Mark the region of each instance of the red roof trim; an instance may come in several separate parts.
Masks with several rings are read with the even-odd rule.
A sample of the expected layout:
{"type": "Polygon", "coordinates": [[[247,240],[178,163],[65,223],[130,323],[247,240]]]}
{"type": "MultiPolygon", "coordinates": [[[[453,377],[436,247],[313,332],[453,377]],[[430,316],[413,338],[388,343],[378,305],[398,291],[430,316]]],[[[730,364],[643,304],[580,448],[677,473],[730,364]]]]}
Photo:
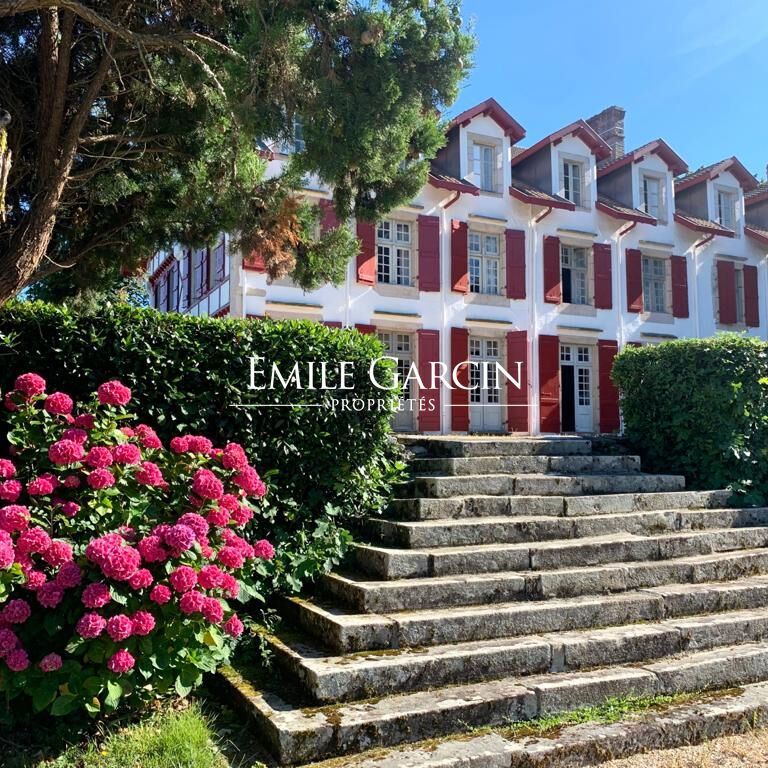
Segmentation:
{"type": "Polygon", "coordinates": [[[430,173],[428,177],[428,182],[432,187],[469,194],[476,196],[480,195],[480,190],[475,186],[471,184],[458,181],[451,181],[437,177],[430,173]]]}
{"type": "Polygon", "coordinates": [[[553,197],[539,197],[527,194],[521,190],[511,186],[509,192],[511,196],[525,203],[536,205],[548,208],[553,208],[572,211],[576,209],[575,204],[563,199],[553,197]]]}
{"type": "Polygon", "coordinates": [[[765,189],[757,193],[745,196],[745,206],[749,207],[754,204],[760,203],[768,200],[768,186],[765,189]]]}
{"type": "Polygon", "coordinates": [[[465,126],[473,119],[479,116],[490,116],[500,127],[504,128],[505,135],[511,138],[513,144],[526,136],[524,128],[493,98],[489,98],[481,103],[461,113],[450,122],[448,128],[449,130],[459,125],[465,126]]]}
{"type": "Polygon", "coordinates": [[[676,190],[681,191],[706,181],[715,179],[723,173],[729,172],[734,175],[742,188],[746,192],[752,191],[759,185],[757,180],[735,156],[696,171],[675,183],[676,190]]]}
{"type": "Polygon", "coordinates": [[[650,215],[640,211],[633,212],[628,209],[619,209],[601,200],[597,200],[595,205],[596,209],[616,219],[650,224],[656,227],[657,223],[657,219],[650,215]]]}
{"type": "Polygon", "coordinates": [[[768,246],[768,231],[754,228],[747,225],[745,228],[745,234],[760,243],[768,246]]]}
{"type": "Polygon", "coordinates": [[[611,153],[610,146],[583,120],[578,120],[542,139],[530,147],[524,150],[512,158],[512,166],[516,165],[551,144],[558,144],[567,136],[574,135],[585,143],[598,160],[606,159],[611,153]]]}
{"type": "Polygon", "coordinates": [[[157,268],[148,279],[152,285],[166,272],[175,260],[174,254],[170,254],[159,264],[157,268]]]}
{"type": "Polygon", "coordinates": [[[675,221],[685,227],[692,230],[705,233],[730,237],[734,237],[736,233],[731,230],[724,228],[717,223],[698,219],[679,212],[675,212],[674,217],[675,221]]]}
{"type": "Polygon", "coordinates": [[[649,154],[657,154],[666,164],[673,175],[688,173],[688,167],[684,160],[662,139],[657,139],[622,156],[598,169],[598,177],[608,174],[632,162],[639,163],[649,154]]]}

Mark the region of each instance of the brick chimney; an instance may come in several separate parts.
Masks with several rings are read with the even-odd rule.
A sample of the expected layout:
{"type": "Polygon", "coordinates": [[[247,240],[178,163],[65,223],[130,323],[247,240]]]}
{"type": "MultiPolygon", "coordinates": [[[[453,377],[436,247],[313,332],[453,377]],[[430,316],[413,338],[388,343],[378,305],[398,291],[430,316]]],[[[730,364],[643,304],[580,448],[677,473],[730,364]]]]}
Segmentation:
{"type": "Polygon", "coordinates": [[[585,121],[606,141],[611,148],[611,158],[607,159],[604,163],[621,156],[625,153],[624,144],[624,120],[626,112],[623,108],[614,105],[607,108],[585,121]]]}

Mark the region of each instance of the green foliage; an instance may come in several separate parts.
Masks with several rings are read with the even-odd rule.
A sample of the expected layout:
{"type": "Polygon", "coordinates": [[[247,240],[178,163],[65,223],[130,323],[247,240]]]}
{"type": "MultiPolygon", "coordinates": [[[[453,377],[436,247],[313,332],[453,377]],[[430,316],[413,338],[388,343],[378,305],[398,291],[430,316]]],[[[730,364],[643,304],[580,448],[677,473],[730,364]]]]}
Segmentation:
{"type": "Polygon", "coordinates": [[[627,347],[615,360],[612,376],[619,388],[626,433],[631,445],[641,454],[646,471],[684,474],[691,489],[713,489],[731,486],[742,494],[745,503],[766,499],[768,493],[768,344],[755,338],[734,334],[722,334],[712,338],[679,340],[641,348],[627,347]]]}
{"type": "Polygon", "coordinates": [[[0,310],[0,391],[8,391],[16,375],[31,370],[42,374],[52,386],[81,398],[109,378],[118,378],[134,390],[133,410],[165,439],[188,432],[207,435],[217,444],[238,441],[258,464],[275,472],[267,478],[270,488],[269,535],[278,550],[289,540],[290,561],[275,564],[275,588],[292,589],[340,560],[349,538],[344,529],[346,521],[379,512],[388,500],[391,485],[401,476],[404,465],[390,433],[390,411],[371,408],[351,412],[323,407],[262,408],[260,403],[327,405],[331,396],[320,391],[249,390],[251,355],[260,355],[288,370],[295,361],[329,361],[329,384],[339,383],[334,361],[352,361],[357,374],[348,397],[377,401],[386,394],[371,385],[367,373],[371,360],[383,354],[378,340],[351,330],[339,331],[306,321],[260,322],[195,318],[115,305],[92,315],[77,315],[66,309],[24,302],[0,310]]]}

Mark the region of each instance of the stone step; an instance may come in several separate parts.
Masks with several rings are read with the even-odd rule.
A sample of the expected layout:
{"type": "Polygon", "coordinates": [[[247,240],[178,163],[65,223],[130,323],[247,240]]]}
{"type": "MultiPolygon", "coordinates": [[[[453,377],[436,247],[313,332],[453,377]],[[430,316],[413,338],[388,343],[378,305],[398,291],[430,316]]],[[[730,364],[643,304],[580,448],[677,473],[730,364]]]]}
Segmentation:
{"type": "Polygon", "coordinates": [[[282,764],[300,764],[324,758],[463,732],[475,727],[507,724],[602,703],[607,699],[632,696],[647,697],[664,694],[731,688],[768,679],[768,647],[761,643],[746,643],[700,652],[690,652],[669,660],[635,666],[611,667],[569,673],[516,677],[389,696],[381,699],[322,708],[298,708],[276,693],[260,694],[236,673],[227,671],[225,677],[238,704],[248,710],[263,740],[282,764]]]}
{"type": "Polygon", "coordinates": [[[514,495],[535,496],[575,496],[587,494],[610,494],[679,491],[685,488],[685,479],[681,476],[634,473],[630,474],[574,475],[540,474],[516,475],[501,474],[452,476],[419,476],[398,486],[398,495],[404,498],[447,498],[456,496],[479,495],[506,496],[514,495]]]}
{"type": "Polygon", "coordinates": [[[461,607],[457,606],[382,614],[357,613],[335,605],[329,606],[297,598],[287,598],[284,603],[286,617],[334,651],[341,653],[439,645],[599,627],[607,627],[708,613],[768,607],[768,576],[756,576],[722,583],[671,584],[607,595],[517,602],[461,607]]]}
{"type": "Polygon", "coordinates": [[[545,456],[495,456],[464,458],[415,458],[409,464],[414,475],[437,475],[460,476],[468,475],[546,473],[564,474],[597,473],[623,473],[640,472],[641,467],[639,456],[601,456],[581,455],[545,456]]]}
{"type": "Polygon", "coordinates": [[[270,638],[270,647],[281,666],[319,703],[360,700],[400,692],[423,690],[450,685],[473,683],[513,676],[569,672],[591,668],[651,661],[693,650],[707,650],[726,645],[761,641],[768,637],[768,608],[666,620],[654,623],[463,643],[395,651],[390,653],[367,653],[339,656],[329,654],[305,639],[270,638]]]}
{"type": "MultiPolygon", "coordinates": [[[[383,581],[364,580],[359,577],[337,574],[325,575],[321,582],[323,590],[347,606],[364,613],[386,613],[397,611],[510,602],[515,600],[560,598],[615,593],[667,584],[731,580],[768,573],[768,549],[751,549],[741,551],[676,558],[664,561],[618,563],[605,566],[537,571],[503,572],[383,581]]],[[[764,539],[768,545],[768,528],[764,539]]]]}
{"type": "Polygon", "coordinates": [[[606,514],[572,518],[539,516],[493,517],[418,521],[414,522],[370,519],[368,525],[372,540],[408,548],[450,547],[486,544],[541,542],[559,539],[572,539],[619,533],[640,535],[693,529],[720,528],[768,524],[768,508],[726,508],[699,510],[663,510],[628,513],[621,515],[606,514]]]}
{"type": "Polygon", "coordinates": [[[517,438],[433,436],[418,436],[399,436],[398,440],[416,456],[444,457],[448,458],[498,456],[583,455],[591,453],[592,447],[591,441],[585,439],[572,437],[550,438],[517,438]]]}
{"type": "Polygon", "coordinates": [[[448,498],[418,498],[396,499],[390,503],[389,516],[396,519],[409,521],[494,516],[530,516],[534,515],[576,517],[598,514],[622,514],[630,512],[672,509],[688,509],[726,507],[733,494],[727,490],[710,491],[684,491],[660,493],[642,493],[612,494],[584,496],[499,496],[479,495],[448,498]]]}

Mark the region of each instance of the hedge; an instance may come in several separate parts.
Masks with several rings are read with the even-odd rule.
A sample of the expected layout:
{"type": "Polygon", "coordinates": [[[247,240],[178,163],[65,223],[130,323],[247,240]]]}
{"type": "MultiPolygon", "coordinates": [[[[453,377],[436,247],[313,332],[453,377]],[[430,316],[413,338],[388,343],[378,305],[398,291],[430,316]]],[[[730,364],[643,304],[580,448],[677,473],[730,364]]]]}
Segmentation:
{"type": "MultiPolygon", "coordinates": [[[[261,321],[197,318],[123,306],[108,306],[96,314],[78,315],[65,308],[25,301],[0,308],[0,391],[8,391],[17,375],[31,370],[44,376],[51,389],[61,389],[82,400],[102,382],[116,377],[135,391],[132,408],[139,417],[154,425],[163,440],[185,433],[204,434],[216,443],[240,442],[256,464],[275,470],[268,478],[273,526],[268,535],[278,543],[290,537],[292,557],[280,569],[288,587],[298,589],[304,579],[336,563],[350,537],[342,528],[348,520],[378,512],[387,501],[391,484],[400,478],[403,465],[391,435],[390,412],[384,409],[347,410],[319,407],[243,408],[268,403],[300,403],[306,406],[322,406],[329,396],[320,390],[249,390],[250,355],[261,355],[287,372],[294,362],[329,361],[328,383],[338,383],[335,361],[352,361],[356,375],[348,398],[381,399],[383,392],[374,387],[367,374],[371,360],[383,354],[378,339],[350,330],[336,330],[308,321],[261,321]]],[[[0,414],[0,436],[6,431],[0,414]]]]}
{"type": "Polygon", "coordinates": [[[631,447],[640,454],[646,471],[685,474],[689,488],[713,489],[731,486],[742,494],[745,503],[760,502],[768,496],[768,344],[757,339],[738,334],[721,334],[711,338],[679,340],[641,347],[628,347],[615,359],[612,376],[619,389],[626,435],[631,447]]]}

